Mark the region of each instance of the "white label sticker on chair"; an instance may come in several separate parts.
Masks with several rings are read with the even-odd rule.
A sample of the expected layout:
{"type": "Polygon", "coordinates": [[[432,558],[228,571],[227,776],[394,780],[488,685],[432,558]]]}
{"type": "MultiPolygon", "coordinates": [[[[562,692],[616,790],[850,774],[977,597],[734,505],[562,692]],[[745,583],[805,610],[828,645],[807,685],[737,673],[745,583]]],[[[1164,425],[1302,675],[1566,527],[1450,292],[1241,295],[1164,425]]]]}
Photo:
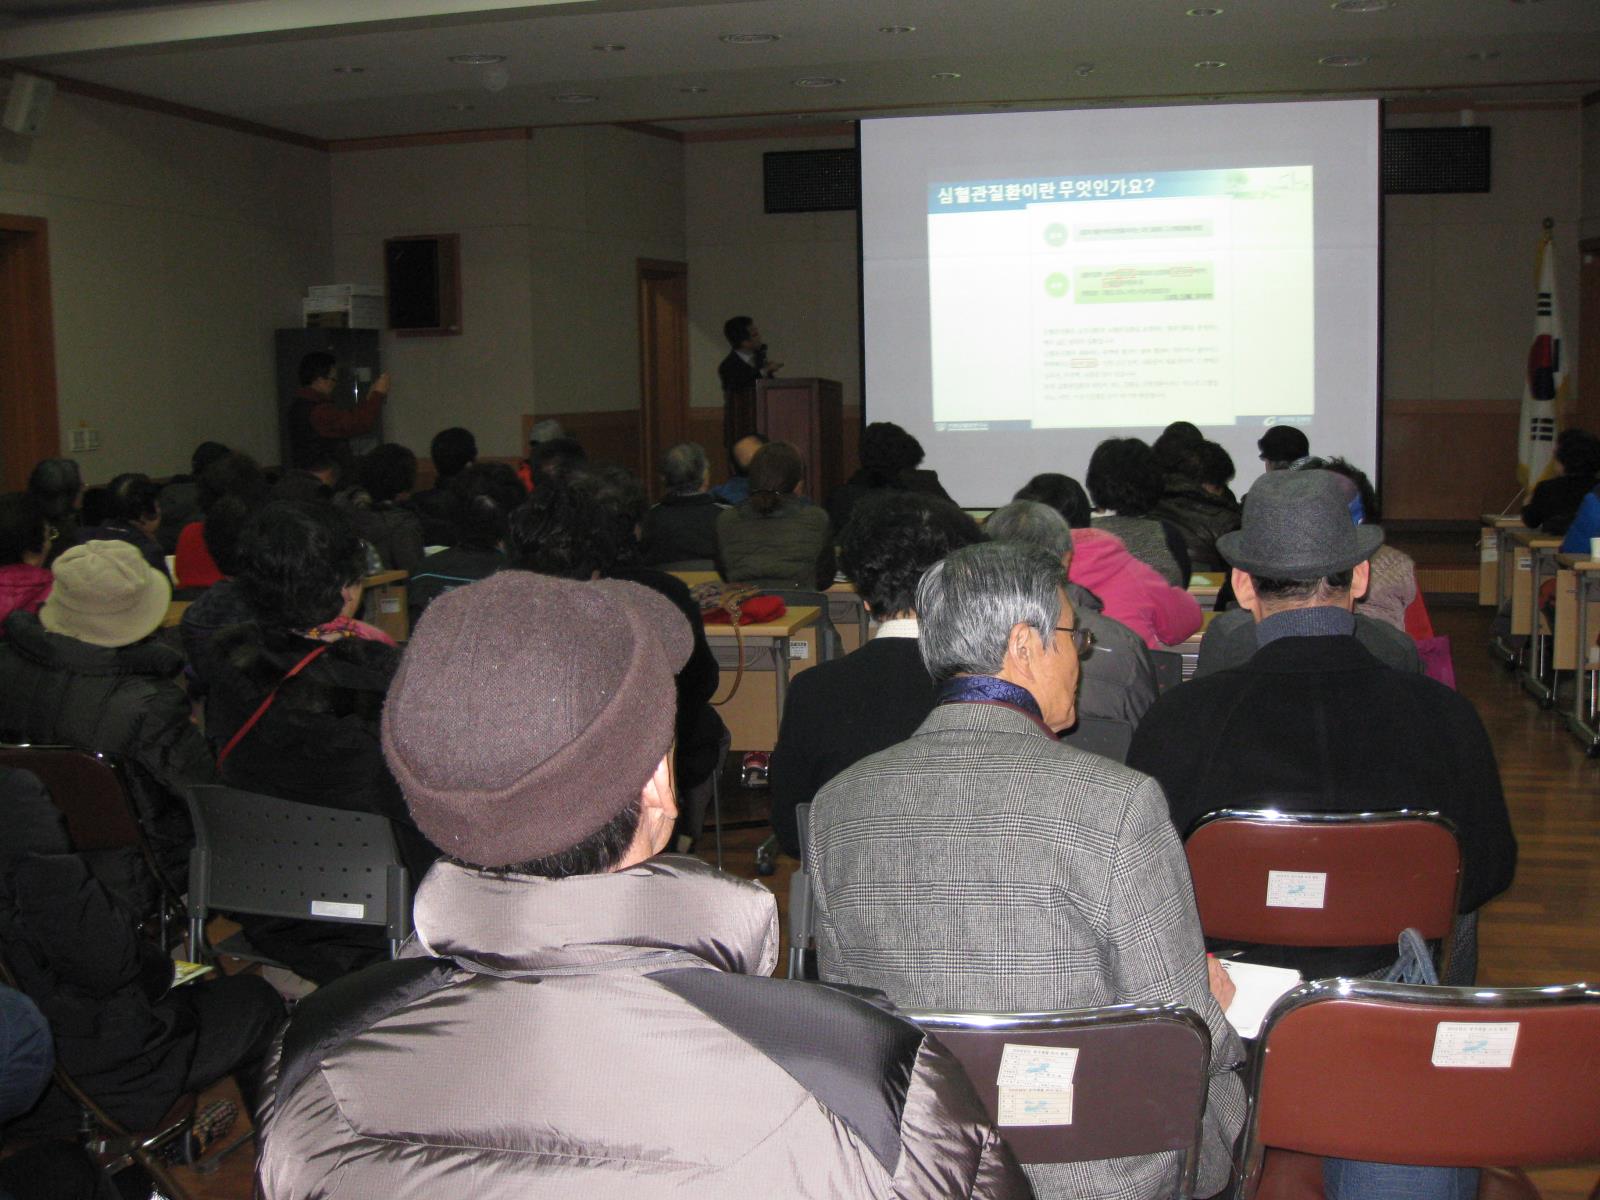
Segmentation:
{"type": "Polygon", "coordinates": [[[1512,1064],[1520,1022],[1455,1022],[1441,1021],[1437,1027],[1431,1062],[1436,1067],[1492,1068],[1509,1068],[1512,1064]]]}
{"type": "Polygon", "coordinates": [[[1006,1043],[1003,1048],[997,1080],[999,1088],[1022,1089],[1036,1091],[1072,1090],[1078,1049],[1070,1047],[1052,1047],[1006,1043]]]}
{"type": "Polygon", "coordinates": [[[1320,872],[1300,872],[1271,870],[1269,874],[1266,901],[1267,907],[1324,908],[1327,874],[1320,872]]]}
{"type": "Polygon", "coordinates": [[[789,642],[788,651],[790,660],[808,661],[810,657],[810,644],[804,639],[794,639],[789,642]]]}
{"type": "Polygon", "coordinates": [[[360,919],[365,917],[365,905],[357,903],[338,902],[323,900],[311,900],[310,905],[310,912],[314,916],[360,919]]]}
{"type": "Polygon", "coordinates": [[[385,596],[380,598],[379,607],[381,612],[385,614],[398,614],[401,610],[401,602],[399,596],[385,596]]]}
{"type": "Polygon", "coordinates": [[[1072,1121],[1073,1089],[1043,1091],[1001,1087],[998,1094],[998,1125],[1003,1126],[1027,1126],[1070,1125],[1072,1121]]]}

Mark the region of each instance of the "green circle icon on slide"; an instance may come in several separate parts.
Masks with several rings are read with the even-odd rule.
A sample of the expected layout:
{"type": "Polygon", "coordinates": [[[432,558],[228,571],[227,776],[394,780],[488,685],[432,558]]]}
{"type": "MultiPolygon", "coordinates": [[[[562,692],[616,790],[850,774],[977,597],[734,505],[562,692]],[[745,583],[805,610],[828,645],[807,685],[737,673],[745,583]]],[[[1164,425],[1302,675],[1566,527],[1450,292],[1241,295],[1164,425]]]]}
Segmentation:
{"type": "Polygon", "coordinates": [[[1060,223],[1051,223],[1044,228],[1044,239],[1049,246],[1056,247],[1063,245],[1067,241],[1068,233],[1066,227],[1060,223]]]}
{"type": "Polygon", "coordinates": [[[1057,299],[1065,297],[1069,288],[1069,282],[1066,274],[1059,272],[1055,272],[1048,275],[1045,280],[1045,289],[1049,297],[1057,299]]]}

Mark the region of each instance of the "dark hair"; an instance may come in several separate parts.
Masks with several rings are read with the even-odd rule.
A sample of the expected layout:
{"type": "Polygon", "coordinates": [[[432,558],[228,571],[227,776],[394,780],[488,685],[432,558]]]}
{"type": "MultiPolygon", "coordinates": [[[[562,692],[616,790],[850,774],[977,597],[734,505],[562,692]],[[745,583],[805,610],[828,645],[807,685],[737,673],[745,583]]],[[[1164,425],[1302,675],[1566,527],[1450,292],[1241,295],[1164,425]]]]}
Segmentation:
{"type": "Polygon", "coordinates": [[[1308,581],[1285,580],[1252,576],[1252,583],[1258,595],[1265,599],[1289,601],[1312,598],[1324,592],[1340,592],[1349,590],[1353,582],[1353,567],[1322,578],[1308,581]]]}
{"type": "Polygon", "coordinates": [[[514,469],[504,463],[485,462],[472,464],[452,479],[450,486],[460,502],[457,545],[462,548],[484,551],[495,549],[506,539],[511,515],[529,497],[514,469]]]}
{"type": "Polygon", "coordinates": [[[1035,476],[1013,496],[1013,500],[1029,500],[1044,504],[1061,514],[1071,528],[1088,528],[1091,524],[1091,508],[1089,499],[1082,486],[1074,479],[1060,473],[1044,473],[1035,476]]]}
{"type": "Polygon", "coordinates": [[[299,384],[302,388],[307,387],[318,380],[334,373],[337,361],[334,355],[325,351],[314,351],[304,355],[299,363],[298,374],[299,384]]]}
{"type": "Polygon", "coordinates": [[[754,324],[753,318],[746,316],[735,316],[726,321],[723,328],[725,337],[731,347],[735,348],[749,338],[751,329],[754,324]]]}
{"type": "Polygon", "coordinates": [[[581,475],[562,482],[553,482],[541,487],[511,515],[509,527],[510,554],[512,567],[584,582],[615,567],[621,553],[614,515],[599,502],[597,482],[590,476],[581,475]]]}
{"type": "Polygon", "coordinates": [[[160,487],[147,474],[130,472],[118,475],[107,486],[107,518],[131,522],[155,517],[159,510],[160,487]]]}
{"type": "Polygon", "coordinates": [[[266,476],[254,459],[242,453],[230,453],[204,467],[198,479],[200,509],[207,514],[223,496],[235,496],[252,503],[263,502],[268,492],[266,476]]]}
{"type": "Polygon", "coordinates": [[[985,540],[982,531],[970,516],[948,501],[918,493],[889,491],[871,495],[856,504],[840,538],[841,567],[879,619],[913,609],[917,584],[925,571],[952,551],[985,540]]]}
{"type": "Polygon", "coordinates": [[[587,461],[587,455],[580,443],[574,438],[563,436],[540,443],[531,450],[528,461],[536,487],[547,482],[558,482],[566,478],[579,466],[587,461]]]}
{"type": "Polygon", "coordinates": [[[457,475],[469,466],[477,457],[478,450],[474,435],[464,427],[451,427],[441,431],[434,436],[430,444],[430,454],[438,479],[443,482],[457,475]]]}
{"type": "Polygon", "coordinates": [[[0,566],[21,563],[25,554],[42,554],[48,546],[48,522],[36,499],[27,492],[14,492],[0,495],[0,566]]]}
{"type": "Polygon", "coordinates": [[[344,604],[342,589],[364,576],[366,549],[346,516],[328,505],[297,501],[275,501],[263,506],[247,523],[237,545],[237,576],[247,599],[266,624],[297,630],[311,627],[336,617],[344,604]]]}
{"type": "Polygon", "coordinates": [[[204,441],[197,446],[191,456],[191,474],[198,478],[209,465],[226,457],[231,453],[230,449],[222,443],[214,441],[204,441]]]}
{"type": "Polygon", "coordinates": [[[84,489],[79,517],[81,527],[88,528],[100,526],[112,516],[109,488],[103,484],[84,489]]]}
{"type": "Polygon", "coordinates": [[[1159,501],[1163,491],[1163,478],[1150,447],[1139,438],[1103,440],[1091,456],[1086,477],[1088,492],[1096,508],[1113,511],[1123,516],[1145,516],[1159,501]]]}
{"type": "Polygon", "coordinates": [[[397,443],[385,443],[376,447],[361,458],[357,465],[356,476],[358,484],[368,493],[374,503],[392,502],[398,496],[411,490],[415,486],[417,470],[417,458],[410,449],[397,443]]]}
{"type": "Polygon", "coordinates": [[[649,504],[648,497],[641,481],[626,469],[616,465],[607,464],[593,468],[588,474],[594,488],[595,501],[608,516],[612,524],[612,540],[617,552],[613,565],[631,565],[637,562],[639,555],[637,529],[649,504]]]}
{"type": "Polygon", "coordinates": [[[924,459],[924,451],[917,439],[897,424],[890,422],[874,422],[866,426],[861,435],[859,458],[861,466],[871,477],[875,486],[892,483],[905,471],[916,468],[924,459]]]}
{"type": "Polygon", "coordinates": [[[1187,453],[1204,441],[1203,435],[1198,427],[1188,421],[1175,421],[1167,426],[1153,444],[1152,451],[1159,467],[1165,472],[1183,474],[1187,453]]]}
{"type": "Polygon", "coordinates": [[[797,448],[786,442],[769,442],[752,457],[749,470],[750,490],[749,504],[758,515],[769,516],[779,508],[783,496],[792,494],[804,476],[804,464],[797,448]]]}
{"type": "Polygon", "coordinates": [[[239,568],[238,547],[244,528],[259,505],[259,500],[249,500],[239,495],[230,494],[219,497],[207,510],[201,530],[204,545],[221,574],[228,577],[236,576],[239,568]]]}
{"type": "Polygon", "coordinates": [[[1192,466],[1192,471],[1185,471],[1201,483],[1224,489],[1236,476],[1235,464],[1227,450],[1217,442],[1203,441],[1189,452],[1188,461],[1192,466]]]}
{"type": "Polygon", "coordinates": [[[1381,522],[1381,512],[1377,495],[1371,481],[1365,473],[1342,457],[1323,458],[1311,457],[1296,464],[1295,470],[1325,470],[1349,480],[1356,485],[1363,512],[1362,524],[1377,524],[1381,522]]]}
{"type": "Polygon", "coordinates": [[[82,478],[77,464],[73,459],[57,458],[43,460],[36,464],[29,476],[27,491],[32,495],[47,519],[54,520],[70,515],[78,505],[79,495],[83,490],[82,478]]]}
{"type": "Polygon", "coordinates": [[[1584,429],[1567,429],[1560,433],[1555,441],[1554,457],[1561,465],[1566,474],[1578,476],[1600,474],[1600,437],[1584,429]]]}
{"type": "Polygon", "coordinates": [[[520,874],[555,879],[608,873],[621,861],[635,840],[643,813],[642,804],[637,800],[596,831],[571,848],[541,858],[493,870],[493,874],[520,874]]]}

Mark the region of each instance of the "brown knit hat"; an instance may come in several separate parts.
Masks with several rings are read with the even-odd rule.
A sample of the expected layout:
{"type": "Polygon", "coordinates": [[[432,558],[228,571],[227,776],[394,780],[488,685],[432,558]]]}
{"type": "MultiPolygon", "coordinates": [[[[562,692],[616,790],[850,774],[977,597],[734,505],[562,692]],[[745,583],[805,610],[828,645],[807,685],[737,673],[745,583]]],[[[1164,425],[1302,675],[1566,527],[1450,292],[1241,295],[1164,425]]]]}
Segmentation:
{"type": "Polygon", "coordinates": [[[671,745],[675,720],[675,676],[693,647],[688,620],[668,599],[642,586],[620,581],[574,582],[512,569],[439,597],[419,622],[388,693],[382,720],[382,749],[417,825],[445,854],[484,867],[508,866],[571,849],[630,806],[671,745]]]}

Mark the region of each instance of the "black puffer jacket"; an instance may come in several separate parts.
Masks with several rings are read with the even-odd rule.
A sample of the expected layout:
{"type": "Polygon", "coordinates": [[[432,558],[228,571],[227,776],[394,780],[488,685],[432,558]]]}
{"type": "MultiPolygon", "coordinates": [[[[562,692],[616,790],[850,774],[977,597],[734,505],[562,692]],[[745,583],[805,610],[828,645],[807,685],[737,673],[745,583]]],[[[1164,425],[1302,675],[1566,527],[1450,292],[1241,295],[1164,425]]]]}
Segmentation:
{"type": "Polygon", "coordinates": [[[1198,482],[1179,476],[1167,476],[1164,496],[1151,515],[1177,527],[1182,535],[1194,571],[1211,572],[1227,570],[1227,565],[1216,550],[1216,538],[1240,527],[1240,506],[1229,491],[1218,494],[1208,493],[1198,482]]]}
{"type": "Polygon", "coordinates": [[[184,662],[176,651],[150,640],[119,648],[100,647],[45,630],[35,615],[18,612],[6,620],[6,638],[0,644],[0,739],[39,744],[64,744],[121,757],[127,766],[136,804],[156,846],[158,858],[176,886],[183,887],[192,835],[183,792],[191,784],[214,782],[215,768],[210,748],[191,718],[191,705],[178,677],[184,662]]]}

